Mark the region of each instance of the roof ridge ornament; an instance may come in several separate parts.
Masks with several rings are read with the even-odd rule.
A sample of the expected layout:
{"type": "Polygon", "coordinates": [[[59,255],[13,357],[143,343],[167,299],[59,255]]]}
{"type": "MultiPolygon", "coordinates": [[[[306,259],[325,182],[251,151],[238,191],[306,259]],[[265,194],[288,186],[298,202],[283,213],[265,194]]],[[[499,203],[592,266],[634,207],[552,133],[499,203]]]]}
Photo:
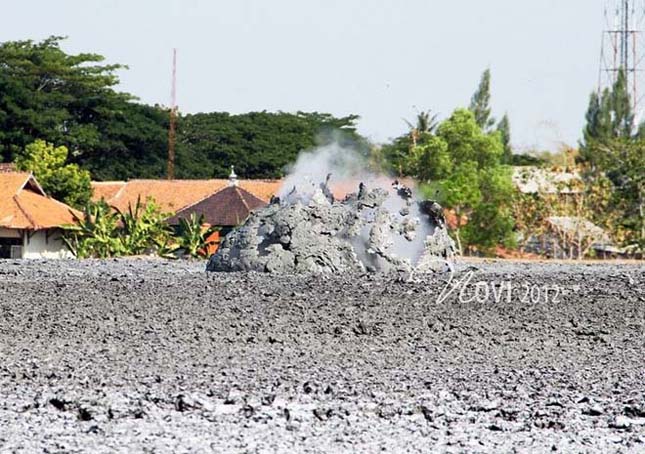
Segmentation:
{"type": "Polygon", "coordinates": [[[234,167],[232,164],[230,167],[229,182],[229,186],[238,186],[238,181],[237,176],[234,171],[234,167]]]}

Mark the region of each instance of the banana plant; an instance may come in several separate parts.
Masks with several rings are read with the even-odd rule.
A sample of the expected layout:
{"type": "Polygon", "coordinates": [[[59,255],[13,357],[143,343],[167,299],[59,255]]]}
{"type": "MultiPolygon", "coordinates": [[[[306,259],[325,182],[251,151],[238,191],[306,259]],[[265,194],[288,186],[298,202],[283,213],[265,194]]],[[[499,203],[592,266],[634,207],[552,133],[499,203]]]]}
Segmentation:
{"type": "Polygon", "coordinates": [[[94,203],[90,202],[85,207],[81,217],[72,212],[75,221],[74,225],[66,226],[64,230],[63,241],[73,254],[78,258],[104,258],[122,254],[123,248],[118,235],[118,216],[110,210],[109,206],[103,202],[94,203]]]}
{"type": "Polygon", "coordinates": [[[66,226],[62,240],[77,258],[101,258],[136,255],[152,253],[165,257],[170,257],[175,245],[171,229],[165,221],[168,215],[164,214],[152,200],[148,200],[144,206],[139,198],[134,206],[130,205],[126,211],[112,210],[105,202],[93,203],[87,203],[82,216],[72,213],[75,221],[74,225],[66,226]]]}
{"type": "Polygon", "coordinates": [[[213,245],[215,241],[209,240],[213,233],[219,230],[219,227],[207,226],[204,222],[204,215],[197,216],[194,212],[188,219],[181,218],[178,231],[179,233],[177,238],[179,247],[185,254],[195,258],[206,258],[208,255],[209,246],[213,245]]]}
{"type": "Polygon", "coordinates": [[[155,252],[164,247],[169,243],[172,235],[172,231],[169,225],[165,221],[168,215],[161,212],[158,206],[150,199],[143,205],[139,196],[135,205],[128,205],[128,209],[123,212],[116,209],[121,227],[120,237],[124,250],[127,251],[127,255],[137,255],[155,252]]]}

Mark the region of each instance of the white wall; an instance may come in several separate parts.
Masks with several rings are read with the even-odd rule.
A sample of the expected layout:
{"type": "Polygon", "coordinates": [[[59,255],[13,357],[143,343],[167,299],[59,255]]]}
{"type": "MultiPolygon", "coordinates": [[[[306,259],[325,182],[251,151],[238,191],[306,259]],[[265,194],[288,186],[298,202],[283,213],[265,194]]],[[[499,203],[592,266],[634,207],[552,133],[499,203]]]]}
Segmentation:
{"type": "Polygon", "coordinates": [[[73,254],[70,252],[62,241],[60,231],[56,229],[33,231],[24,233],[23,252],[23,259],[65,259],[74,258],[73,254]]]}

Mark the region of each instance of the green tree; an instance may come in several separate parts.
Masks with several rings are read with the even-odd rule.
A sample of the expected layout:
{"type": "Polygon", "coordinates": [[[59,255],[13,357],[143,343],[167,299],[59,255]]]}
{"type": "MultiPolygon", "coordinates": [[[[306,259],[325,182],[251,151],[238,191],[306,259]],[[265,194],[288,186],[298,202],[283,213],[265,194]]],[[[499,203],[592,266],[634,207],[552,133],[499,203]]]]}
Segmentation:
{"type": "Polygon", "coordinates": [[[634,115],[630,102],[629,89],[625,72],[621,68],[611,89],[605,89],[601,95],[591,94],[586,116],[586,122],[580,147],[579,161],[586,167],[585,178],[588,187],[597,189],[596,193],[604,196],[599,198],[602,202],[608,198],[603,195],[611,194],[610,203],[599,204],[589,212],[602,225],[611,230],[614,238],[625,244],[639,245],[645,248],[645,171],[645,145],[644,126],[640,125],[636,128],[634,115]],[[609,188],[606,183],[607,179],[611,183],[609,188]]]}
{"type": "Polygon", "coordinates": [[[94,179],[99,180],[123,180],[135,178],[160,178],[165,176],[168,150],[168,134],[169,110],[156,106],[150,106],[133,102],[120,102],[115,104],[115,110],[110,115],[96,120],[96,126],[101,134],[101,142],[91,149],[86,149],[82,154],[75,156],[75,161],[91,172],[94,179]]]}
{"type": "Polygon", "coordinates": [[[495,124],[495,121],[491,114],[490,100],[491,96],[490,92],[491,84],[491,74],[490,69],[486,69],[483,73],[478,87],[471,99],[469,110],[474,114],[476,122],[482,130],[487,131],[495,124]]]}
{"type": "Polygon", "coordinates": [[[611,129],[610,125],[611,119],[611,113],[607,107],[608,91],[605,91],[602,97],[595,92],[590,95],[589,104],[585,116],[586,120],[586,124],[583,131],[583,149],[585,144],[589,144],[598,139],[608,139],[611,135],[611,129]],[[601,98],[605,101],[601,107],[601,98]]]}
{"type": "Polygon", "coordinates": [[[629,91],[628,82],[624,70],[621,69],[618,73],[617,79],[610,94],[609,101],[612,114],[612,132],[614,137],[623,138],[632,137],[634,128],[634,114],[632,110],[629,91]]]}
{"type": "Polygon", "coordinates": [[[442,179],[451,174],[453,166],[450,154],[448,150],[448,143],[441,137],[433,136],[424,141],[423,145],[418,145],[412,148],[410,159],[410,167],[415,177],[419,180],[425,182],[442,179]]]}
{"type": "Polygon", "coordinates": [[[481,198],[473,211],[468,223],[464,229],[464,237],[468,245],[475,245],[484,252],[491,251],[498,245],[502,245],[506,247],[513,247],[517,244],[513,232],[515,224],[513,216],[513,197],[515,193],[515,189],[512,183],[510,167],[496,165],[481,170],[479,174],[479,190],[481,194],[481,198]]]}
{"type": "Polygon", "coordinates": [[[12,160],[14,155],[36,139],[44,139],[50,142],[65,145],[74,156],[94,147],[101,142],[101,134],[97,127],[97,119],[110,114],[114,103],[130,99],[129,95],[117,93],[112,88],[119,82],[115,72],[124,67],[120,65],[102,65],[104,59],[101,55],[85,53],[70,56],[59,48],[63,37],[52,36],[38,43],[31,41],[4,42],[0,44],[0,152],[5,160],[12,160]]]}
{"type": "Polygon", "coordinates": [[[51,37],[41,42],[25,41],[7,42],[0,44],[0,135],[0,157],[10,161],[28,144],[38,139],[66,146],[70,152],[69,159],[90,171],[94,179],[124,179],[138,177],[157,178],[164,175],[167,152],[168,109],[136,103],[131,95],[113,90],[118,83],[117,71],[126,68],[119,64],[103,65],[104,58],[96,54],[69,55],[60,48],[63,37],[51,37]]]}
{"type": "Polygon", "coordinates": [[[16,164],[19,169],[33,172],[47,194],[58,200],[75,207],[83,206],[88,202],[91,196],[91,181],[89,172],[80,168],[75,164],[68,164],[68,149],[64,146],[54,147],[54,145],[41,140],[37,140],[26,146],[23,152],[16,157],[16,164]]]}
{"type": "MultiPolygon", "coordinates": [[[[434,165],[433,174],[434,180],[423,188],[426,195],[435,198],[447,208],[453,211],[455,215],[454,235],[461,253],[467,250],[478,250],[487,254],[497,244],[509,245],[513,243],[513,228],[512,209],[513,189],[509,168],[500,164],[504,151],[500,132],[485,133],[477,123],[474,115],[470,110],[458,109],[437,128],[436,138],[431,142],[435,146],[419,150],[421,156],[434,154],[434,162],[445,162],[450,164],[434,165]]],[[[427,157],[424,162],[433,162],[427,157]]]]}
{"type": "Polygon", "coordinates": [[[287,164],[294,162],[299,152],[321,145],[337,142],[345,146],[352,146],[368,157],[370,150],[369,143],[356,132],[355,123],[358,117],[352,115],[341,118],[318,112],[308,113],[300,112],[296,114],[284,113],[254,112],[238,115],[231,115],[225,112],[203,114],[187,115],[179,119],[176,173],[179,178],[222,178],[227,176],[231,165],[235,166],[236,171],[242,178],[274,178],[283,176],[287,164]]]}
{"type": "Polygon", "coordinates": [[[505,114],[497,125],[496,129],[500,134],[502,142],[504,148],[504,152],[502,158],[502,163],[507,164],[512,164],[514,160],[512,147],[511,144],[511,139],[510,120],[507,113],[505,114]]]}
{"type": "Polygon", "coordinates": [[[588,108],[585,116],[586,122],[583,132],[583,140],[580,145],[580,161],[594,163],[594,155],[590,152],[596,142],[606,142],[618,139],[633,138],[635,126],[634,122],[635,117],[631,108],[629,90],[626,77],[622,68],[618,73],[616,80],[611,89],[605,89],[600,95],[594,92],[590,95],[588,108]]]}
{"type": "Polygon", "coordinates": [[[499,164],[503,153],[503,147],[499,133],[485,133],[478,124],[472,112],[465,109],[457,109],[451,116],[451,117],[440,125],[437,130],[437,135],[446,141],[453,159],[457,163],[461,163],[469,161],[475,161],[480,169],[493,165],[499,164]]]}
{"type": "Polygon", "coordinates": [[[612,195],[611,204],[606,204],[592,211],[605,216],[609,215],[613,221],[604,225],[613,229],[614,237],[626,244],[638,244],[641,248],[645,248],[645,170],[645,139],[635,138],[620,138],[602,142],[598,141],[592,142],[588,149],[589,155],[594,157],[585,178],[590,186],[601,186],[606,178],[611,182],[612,187],[610,191],[612,195]]]}

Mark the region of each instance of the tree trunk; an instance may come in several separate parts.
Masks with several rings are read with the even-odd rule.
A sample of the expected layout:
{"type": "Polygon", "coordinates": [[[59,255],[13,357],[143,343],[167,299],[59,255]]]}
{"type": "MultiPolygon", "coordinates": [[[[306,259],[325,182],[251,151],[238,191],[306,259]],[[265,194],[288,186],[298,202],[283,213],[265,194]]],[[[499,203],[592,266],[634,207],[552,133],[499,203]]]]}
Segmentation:
{"type": "Polygon", "coordinates": [[[638,209],[640,211],[641,221],[641,233],[640,242],[642,243],[645,238],[645,187],[641,187],[638,196],[638,202],[639,200],[638,209]]]}
{"type": "Polygon", "coordinates": [[[463,256],[463,252],[462,245],[459,232],[460,230],[458,226],[455,230],[455,236],[457,241],[457,245],[458,251],[460,256],[463,256]]]}

